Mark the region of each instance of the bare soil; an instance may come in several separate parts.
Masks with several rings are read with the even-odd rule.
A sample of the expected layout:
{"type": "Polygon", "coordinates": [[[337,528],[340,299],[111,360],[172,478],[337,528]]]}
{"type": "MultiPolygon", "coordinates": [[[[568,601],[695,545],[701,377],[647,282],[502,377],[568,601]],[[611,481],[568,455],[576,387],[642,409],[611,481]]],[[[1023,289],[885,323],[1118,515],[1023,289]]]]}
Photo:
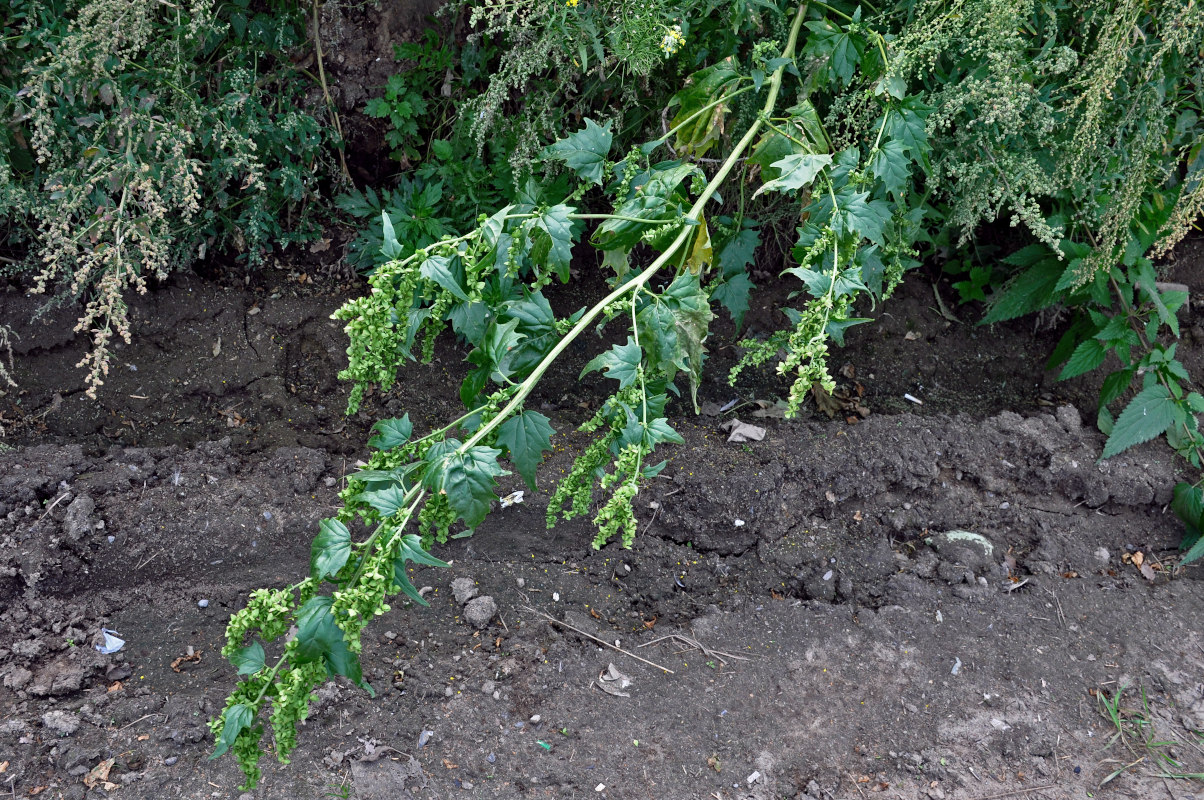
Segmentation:
{"type": "MultiPolygon", "coordinates": [[[[418,569],[415,584],[429,587],[429,610],[402,604],[372,627],[363,660],[377,699],[341,682],[324,688],[289,766],[268,765],[260,787],[244,795],[231,760],[211,761],[206,720],[221,708],[235,672],[219,655],[225,621],[253,588],[290,582],[306,570],[310,539],[363,449],[372,420],[409,411],[419,427],[449,418],[463,357],[446,341],[434,365],[408,368],[397,388],[344,419],[343,335],[328,315],[355,287],[299,279],[298,271],[274,270],[243,280],[179,276],[135,304],[138,337],[121,351],[99,401],[85,399],[69,311],[30,321],[36,304],[14,291],[0,297],[0,317],[18,326],[17,390],[4,397],[0,495],[0,788],[16,797],[243,798],[399,797],[828,798],[1201,797],[1204,783],[1159,774],[1204,772],[1204,605],[1198,567],[1172,571],[1180,529],[1165,505],[1182,464],[1155,442],[1101,464],[1089,383],[1056,384],[1042,366],[1059,330],[1034,330],[1032,320],[985,329],[943,317],[928,276],[917,274],[840,353],[872,414],[855,425],[814,412],[797,422],[752,415],[785,390],[772,375],[729,387],[722,379],[736,354],[730,323],[718,322],[702,417],[677,407],[673,421],[687,442],[668,451],[669,467],[636,501],[641,530],[633,550],[591,550],[587,523],[545,530],[542,493],[498,512],[473,536],[440,549],[451,570],[418,569]],[[459,577],[500,609],[485,628],[471,626],[450,586],[459,577]],[[1124,690],[1121,706],[1144,724],[1126,746],[1096,698],[1124,690]],[[729,444],[719,424],[734,416],[768,429],[763,442],[729,444]],[[102,627],[117,631],[127,644],[113,656],[95,651],[102,627]],[[619,697],[601,689],[610,664],[632,680],[619,697]],[[940,537],[953,529],[978,533],[990,545],[940,537]],[[1132,562],[1137,553],[1157,570],[1149,581],[1132,562]],[[112,758],[107,784],[88,775],[112,758]],[[717,415],[733,397],[746,404],[717,415]]],[[[599,342],[587,343],[536,399],[562,433],[540,480],[552,485],[584,440],[573,431],[602,397],[600,387],[575,376],[599,342]]],[[[786,286],[768,286],[748,319],[753,332],[772,324],[786,286]]],[[[1204,263],[1198,243],[1186,247],[1172,276],[1197,287],[1204,263]]],[[[583,279],[555,299],[567,309],[596,289],[583,279]]],[[[1200,330],[1189,321],[1185,356],[1199,375],[1200,330]]]]}

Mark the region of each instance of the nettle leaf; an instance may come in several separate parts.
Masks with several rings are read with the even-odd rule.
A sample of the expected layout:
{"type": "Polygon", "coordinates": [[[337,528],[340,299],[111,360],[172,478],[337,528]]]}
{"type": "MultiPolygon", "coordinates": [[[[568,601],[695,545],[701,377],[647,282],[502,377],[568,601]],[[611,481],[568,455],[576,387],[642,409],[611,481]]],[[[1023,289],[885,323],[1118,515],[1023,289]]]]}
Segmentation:
{"type": "Polygon", "coordinates": [[[209,756],[209,760],[216,759],[227,752],[242,731],[250,727],[254,717],[253,709],[248,704],[240,703],[227,708],[223,717],[224,721],[221,735],[213,753],[209,756]]]}
{"type": "Polygon", "coordinates": [[[416,602],[423,606],[429,607],[429,602],[422,597],[409,579],[406,573],[406,562],[412,562],[428,566],[448,568],[449,564],[433,556],[422,547],[421,538],[414,534],[406,534],[402,539],[397,556],[394,562],[394,572],[393,581],[399,590],[416,602]]]}
{"type": "Polygon", "coordinates": [[[881,180],[888,193],[899,199],[907,186],[910,176],[910,160],[907,155],[905,146],[901,141],[892,139],[885,142],[871,155],[869,166],[874,175],[881,180]]]}
{"type": "Polygon", "coordinates": [[[1089,372],[1099,367],[1105,361],[1109,348],[1104,342],[1095,338],[1082,341],[1072,352],[1057,380],[1066,380],[1089,372]]]}
{"type": "Polygon", "coordinates": [[[603,128],[590,119],[585,118],[585,128],[545,148],[545,155],[562,161],[579,177],[597,184],[602,184],[605,161],[610,150],[613,138],[609,120],[603,128]]]}
{"type": "Polygon", "coordinates": [[[771,164],[779,173],[778,177],[765,183],[754,192],[754,197],[766,191],[776,191],[788,193],[810,185],[821,171],[832,164],[832,157],[827,154],[791,154],[771,164]]]}
{"type": "Polygon", "coordinates": [[[689,122],[685,121],[709,104],[724,97],[739,85],[740,77],[728,59],[693,74],[689,80],[689,84],[675,95],[669,102],[669,108],[681,107],[669,125],[674,128],[681,125],[676,134],[675,148],[688,154],[701,157],[715,144],[719,141],[724,131],[725,117],[731,111],[729,103],[719,103],[689,122]]]}
{"type": "Polygon", "coordinates": [[[258,672],[265,666],[266,656],[263,646],[258,642],[253,642],[248,646],[237,650],[230,659],[231,663],[236,666],[238,675],[250,675],[258,672]]]}
{"type": "Polygon", "coordinates": [[[1042,246],[1043,257],[1027,270],[1009,282],[992,296],[988,312],[982,320],[982,325],[1009,320],[1051,306],[1056,300],[1054,288],[1062,272],[1062,264],[1046,247],[1042,246]]]}
{"type": "Polygon", "coordinates": [[[503,451],[490,447],[478,445],[463,453],[458,452],[460,444],[449,438],[447,444],[455,443],[456,450],[446,453],[438,453],[433,460],[428,452],[427,460],[430,465],[424,478],[424,484],[428,489],[445,493],[451,507],[470,529],[475,528],[483,521],[496,497],[496,477],[511,474],[498,465],[497,459],[503,451]]]}
{"type": "Polygon", "coordinates": [[[497,444],[505,448],[510,459],[532,491],[536,491],[536,471],[544,452],[552,449],[551,438],[555,432],[546,416],[538,412],[525,411],[504,422],[498,429],[497,444]]]}
{"type": "Polygon", "coordinates": [[[407,413],[404,417],[378,421],[371,429],[378,434],[368,441],[369,446],[380,451],[387,451],[404,444],[409,441],[412,434],[412,425],[407,413]]]}
{"type": "Polygon", "coordinates": [[[567,282],[570,277],[569,269],[573,240],[573,222],[568,216],[576,210],[566,204],[559,204],[547,209],[535,219],[536,230],[532,234],[533,243],[530,256],[536,264],[546,263],[557,275],[562,282],[567,282]]]}
{"type": "Polygon", "coordinates": [[[1105,407],[1109,405],[1120,396],[1131,384],[1137,368],[1133,366],[1125,369],[1114,371],[1105,378],[1100,390],[1099,405],[1105,407]]]}
{"type": "Polygon", "coordinates": [[[599,355],[586,364],[580,376],[582,377],[591,372],[606,369],[606,377],[619,381],[619,388],[623,389],[628,387],[636,380],[639,367],[642,361],[643,355],[642,349],[630,335],[624,345],[615,345],[609,350],[599,355]]]}
{"type": "Polygon", "coordinates": [[[375,697],[374,689],[363,680],[362,669],[358,656],[349,649],[342,630],[337,624],[332,612],[333,598],[326,596],[318,596],[307,601],[298,612],[296,622],[297,628],[296,641],[298,646],[292,659],[298,664],[311,663],[320,661],[324,663],[329,674],[345,676],[375,697]]]}
{"type": "Polygon", "coordinates": [[[320,529],[311,546],[311,574],[315,579],[322,580],[328,577],[334,577],[345,565],[349,559],[351,548],[351,535],[345,524],[337,519],[330,518],[320,521],[320,529]]]}
{"type": "Polygon", "coordinates": [[[459,256],[435,255],[427,258],[420,267],[420,275],[425,279],[436,284],[461,301],[471,302],[462,285],[463,275],[459,256]]]}
{"type": "Polygon", "coordinates": [[[1173,498],[1171,506],[1175,513],[1191,532],[1199,533],[1204,527],[1204,490],[1189,483],[1181,482],[1174,487],[1173,498]]]}
{"type": "Polygon", "coordinates": [[[1137,394],[1117,419],[1103,449],[1102,458],[1111,457],[1137,444],[1153,439],[1167,430],[1176,420],[1176,401],[1167,388],[1160,384],[1153,384],[1137,394]]]}

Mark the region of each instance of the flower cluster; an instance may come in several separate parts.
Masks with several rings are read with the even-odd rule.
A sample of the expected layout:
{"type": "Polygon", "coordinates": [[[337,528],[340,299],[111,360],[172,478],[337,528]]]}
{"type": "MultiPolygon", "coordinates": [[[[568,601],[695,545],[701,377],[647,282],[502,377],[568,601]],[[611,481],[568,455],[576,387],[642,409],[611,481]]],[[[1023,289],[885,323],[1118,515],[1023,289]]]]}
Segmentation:
{"type": "Polygon", "coordinates": [[[680,25],[674,25],[671,27],[667,27],[660,44],[660,48],[667,57],[674,55],[681,47],[686,42],[680,25]]]}

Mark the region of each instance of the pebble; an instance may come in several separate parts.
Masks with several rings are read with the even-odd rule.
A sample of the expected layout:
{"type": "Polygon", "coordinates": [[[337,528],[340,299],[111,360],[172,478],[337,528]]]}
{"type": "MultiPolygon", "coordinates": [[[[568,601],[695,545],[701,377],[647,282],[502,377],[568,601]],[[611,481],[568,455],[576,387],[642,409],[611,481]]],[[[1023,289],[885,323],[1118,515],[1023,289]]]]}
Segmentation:
{"type": "Polygon", "coordinates": [[[491,752],[488,755],[486,760],[491,764],[496,762],[497,758],[495,754],[491,752]]]}
{"type": "Polygon", "coordinates": [[[166,766],[171,766],[175,765],[178,761],[178,756],[170,756],[163,761],[166,766]]]}
{"type": "Polygon", "coordinates": [[[197,606],[202,609],[209,607],[209,599],[202,599],[197,602],[197,606]]]}
{"type": "Polygon", "coordinates": [[[454,689],[450,686],[445,688],[444,692],[445,696],[450,697],[454,695],[454,689]]]}
{"type": "Polygon", "coordinates": [[[516,579],[517,586],[521,589],[525,587],[525,579],[521,577],[516,579]]]}
{"type": "Polygon", "coordinates": [[[530,720],[531,722],[536,723],[540,722],[541,718],[540,714],[536,714],[532,716],[531,715],[530,720]]]}

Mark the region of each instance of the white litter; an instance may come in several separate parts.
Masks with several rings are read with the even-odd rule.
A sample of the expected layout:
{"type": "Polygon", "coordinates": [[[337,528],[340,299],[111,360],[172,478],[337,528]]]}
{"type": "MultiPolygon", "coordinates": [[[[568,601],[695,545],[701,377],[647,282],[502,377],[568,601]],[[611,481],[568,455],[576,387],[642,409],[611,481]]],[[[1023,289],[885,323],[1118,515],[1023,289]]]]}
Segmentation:
{"type": "Polygon", "coordinates": [[[959,657],[957,657],[951,671],[951,675],[958,675],[962,666],[962,663],[959,657]]]}
{"type": "Polygon", "coordinates": [[[104,641],[103,645],[99,644],[95,645],[95,649],[102,654],[110,654],[118,652],[125,645],[125,640],[118,637],[117,632],[103,627],[101,630],[104,641]]]}
{"type": "Polygon", "coordinates": [[[518,490],[501,499],[501,508],[506,508],[515,505],[520,504],[524,502],[524,490],[518,490]]]}
{"type": "Polygon", "coordinates": [[[906,392],[903,397],[906,400],[918,405],[923,405],[923,401],[912,395],[906,392]]]}

